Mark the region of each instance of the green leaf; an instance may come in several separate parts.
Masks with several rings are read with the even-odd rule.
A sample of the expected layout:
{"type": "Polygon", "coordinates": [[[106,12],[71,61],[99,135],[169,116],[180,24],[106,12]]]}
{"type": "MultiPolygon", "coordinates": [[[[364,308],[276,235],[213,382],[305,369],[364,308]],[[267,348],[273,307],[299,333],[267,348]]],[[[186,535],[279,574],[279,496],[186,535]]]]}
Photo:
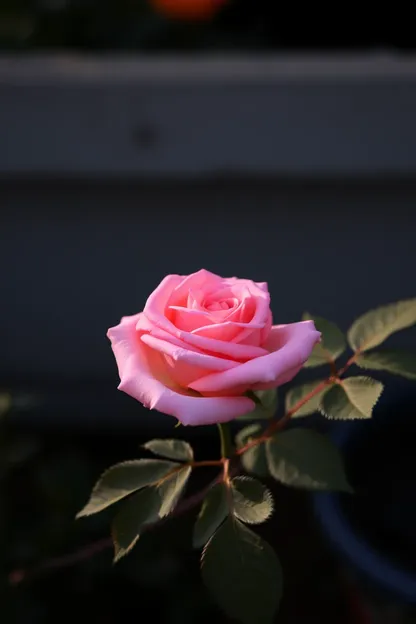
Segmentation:
{"type": "Polygon", "coordinates": [[[283,580],[281,567],[278,558],[268,543],[263,540],[238,520],[230,517],[221,526],[207,544],[201,558],[203,580],[215,600],[228,616],[245,624],[271,624],[280,601],[282,594],[283,580]]]}
{"type": "Polygon", "coordinates": [[[270,490],[261,483],[253,478],[241,476],[233,479],[231,483],[231,491],[233,499],[233,510],[236,517],[243,522],[251,524],[259,524],[266,521],[270,517],[273,512],[273,498],[270,490]]]}
{"type": "Polygon", "coordinates": [[[379,345],[387,339],[391,334],[411,326],[416,323],[416,298],[413,298],[384,306],[368,312],[356,320],[348,331],[348,340],[351,347],[355,350],[366,351],[379,345]]]}
{"type": "Polygon", "coordinates": [[[176,505],[185,487],[191,473],[192,469],[190,466],[184,466],[170,477],[164,480],[161,485],[158,486],[158,490],[162,500],[159,514],[161,518],[171,513],[176,505]]]}
{"type": "Polygon", "coordinates": [[[400,375],[409,379],[416,379],[416,354],[398,350],[383,350],[375,352],[368,352],[358,356],[355,363],[360,367],[365,369],[380,370],[384,370],[394,374],[400,375]]]}
{"type": "Polygon", "coordinates": [[[237,449],[241,448],[243,446],[251,440],[257,437],[261,434],[262,430],[261,424],[257,423],[252,424],[248,425],[243,428],[236,434],[235,438],[235,442],[237,449]]]}
{"type": "Polygon", "coordinates": [[[114,563],[117,561],[131,550],[137,541],[144,526],[156,522],[159,518],[159,513],[162,501],[158,491],[155,487],[146,487],[135,493],[124,503],[121,509],[114,519],[112,525],[112,535],[115,551],[114,563]]]}
{"type": "MultiPolygon", "coordinates": [[[[314,390],[318,386],[325,380],[319,380],[317,381],[309,382],[299,386],[297,386],[289,390],[286,396],[286,411],[291,411],[295,406],[298,403],[314,390]]],[[[303,417],[313,414],[317,411],[322,398],[326,392],[328,392],[330,385],[327,385],[317,394],[310,399],[295,412],[292,417],[294,418],[303,417]]]]}
{"type": "Polygon", "coordinates": [[[345,475],[342,458],[338,450],[327,437],[312,430],[299,428],[281,432],[267,442],[266,448],[270,472],[274,478],[288,486],[318,490],[330,490],[351,491],[345,475]]]}
{"type": "Polygon", "coordinates": [[[205,545],[225,519],[229,512],[229,507],[227,497],[227,488],[224,483],[218,483],[211,488],[205,498],[194,527],[193,538],[193,544],[194,548],[199,548],[205,545]]]}
{"type": "Polygon", "coordinates": [[[164,457],[180,461],[185,461],[192,462],[194,457],[192,447],[186,441],[174,439],[153,439],[142,446],[146,449],[155,454],[164,457]]]}
{"type": "Polygon", "coordinates": [[[318,316],[311,315],[306,311],[301,320],[313,320],[315,324],[316,329],[321,332],[321,342],[315,345],[311,355],[305,365],[307,367],[314,367],[334,362],[346,349],[346,341],[343,334],[336,324],[318,316]]]}
{"type": "Polygon", "coordinates": [[[150,459],[141,459],[139,460],[126,461],[111,467],[103,473],[93,489],[90,499],[85,507],[75,516],[78,518],[91,515],[99,512],[120,500],[145,486],[155,484],[178,466],[179,464],[172,462],[162,460],[150,459]]]}
{"type": "MultiPolygon", "coordinates": [[[[260,443],[243,453],[240,458],[242,465],[246,472],[254,474],[261,477],[267,477],[269,474],[264,443],[260,443]]],[[[260,424],[252,424],[239,431],[236,437],[236,445],[238,449],[243,447],[245,444],[259,436],[262,429],[260,424]]]]}
{"type": "Polygon", "coordinates": [[[269,419],[273,417],[277,410],[278,400],[277,390],[275,387],[274,389],[254,391],[251,391],[247,393],[249,397],[253,399],[256,404],[255,410],[243,415],[238,418],[239,421],[269,419]]]}
{"type": "Polygon", "coordinates": [[[350,377],[335,385],[324,395],[319,408],[322,414],[328,418],[339,420],[347,420],[371,418],[373,409],[379,398],[383,390],[383,383],[367,377],[350,377]]]}

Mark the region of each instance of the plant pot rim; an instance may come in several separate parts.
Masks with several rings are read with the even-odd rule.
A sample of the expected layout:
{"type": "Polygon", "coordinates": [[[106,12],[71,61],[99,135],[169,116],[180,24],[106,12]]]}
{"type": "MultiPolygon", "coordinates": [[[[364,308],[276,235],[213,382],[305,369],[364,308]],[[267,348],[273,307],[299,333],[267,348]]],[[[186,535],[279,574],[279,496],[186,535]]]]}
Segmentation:
{"type": "MultiPolygon", "coordinates": [[[[409,604],[416,604],[416,575],[402,569],[378,551],[360,534],[354,528],[342,508],[339,495],[331,492],[313,493],[313,505],[315,513],[321,526],[325,531],[334,549],[352,566],[369,579],[372,583],[377,585],[394,597],[409,604]]],[[[334,428],[331,437],[335,444],[342,449],[352,440],[357,430],[355,423],[349,423],[334,428]]]]}

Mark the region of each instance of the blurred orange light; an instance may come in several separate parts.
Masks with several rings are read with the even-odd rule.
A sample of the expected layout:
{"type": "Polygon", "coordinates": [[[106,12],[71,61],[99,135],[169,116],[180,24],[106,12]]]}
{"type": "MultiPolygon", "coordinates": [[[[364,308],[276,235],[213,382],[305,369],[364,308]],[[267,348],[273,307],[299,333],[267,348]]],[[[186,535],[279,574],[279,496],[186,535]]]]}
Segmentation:
{"type": "Polygon", "coordinates": [[[159,12],[167,17],[182,20],[202,20],[200,21],[211,19],[228,0],[150,0],[151,5],[159,12]]]}

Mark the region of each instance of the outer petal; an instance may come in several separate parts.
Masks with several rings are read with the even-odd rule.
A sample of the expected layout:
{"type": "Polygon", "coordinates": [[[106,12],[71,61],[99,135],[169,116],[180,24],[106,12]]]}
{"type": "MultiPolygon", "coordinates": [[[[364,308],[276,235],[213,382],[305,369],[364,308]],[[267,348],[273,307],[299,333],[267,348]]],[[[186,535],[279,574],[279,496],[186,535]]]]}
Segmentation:
{"type": "Polygon", "coordinates": [[[148,334],[144,334],[140,339],[150,347],[170,357],[176,362],[182,362],[211,371],[216,370],[220,371],[232,369],[240,364],[230,360],[213,356],[198,352],[177,347],[171,343],[148,334]]]}
{"type": "Polygon", "coordinates": [[[146,332],[156,337],[171,343],[172,344],[190,351],[207,353],[222,356],[238,363],[257,357],[269,354],[268,350],[264,348],[250,345],[241,345],[237,343],[228,343],[224,341],[207,338],[193,334],[189,332],[178,332],[174,335],[158,327],[155,327],[144,315],[140,313],[136,328],[139,332],[146,332]]]}
{"type": "MultiPolygon", "coordinates": [[[[178,275],[167,275],[161,282],[148,298],[145,305],[143,312],[147,318],[156,326],[175,334],[177,331],[173,324],[166,318],[165,313],[166,308],[173,289],[181,284],[184,278],[178,275]]],[[[138,314],[136,318],[140,318],[138,314]]]]}
{"type": "Polygon", "coordinates": [[[156,337],[150,334],[142,334],[141,339],[147,346],[163,355],[168,369],[169,376],[179,385],[184,388],[188,387],[190,383],[202,376],[217,371],[227,370],[239,365],[238,363],[230,360],[210,355],[174,345],[170,339],[167,341],[156,337]]]}
{"type": "MultiPolygon", "coordinates": [[[[154,371],[158,369],[158,361],[152,362],[153,355],[161,356],[143,344],[136,329],[140,314],[129,317],[124,317],[118,325],[109,329],[107,335],[110,339],[117,363],[121,381],[119,388],[148,407],[176,417],[185,425],[202,425],[228,421],[253,410],[255,406],[253,401],[246,397],[198,397],[182,394],[167,386],[166,383],[156,378],[154,371]]],[[[159,370],[163,377],[163,368],[159,370]]]]}
{"type": "Polygon", "coordinates": [[[199,327],[190,333],[203,336],[207,338],[220,339],[227,342],[234,342],[241,343],[240,336],[246,331],[250,334],[256,329],[262,330],[265,326],[265,322],[255,324],[252,320],[248,323],[232,322],[226,322],[203,326],[199,327]]]}
{"type": "MultiPolygon", "coordinates": [[[[245,361],[252,358],[261,356],[269,353],[265,348],[247,345],[243,345],[236,343],[228,343],[222,340],[208,338],[187,332],[177,332],[177,338],[181,346],[185,346],[190,349],[200,349],[206,352],[223,355],[225,357],[241,361],[245,361]]],[[[159,328],[154,328],[150,330],[154,336],[169,340],[170,334],[159,328]]],[[[143,323],[140,321],[139,326],[143,323]]]]}
{"type": "Polygon", "coordinates": [[[210,392],[222,392],[228,390],[232,391],[234,387],[252,388],[258,384],[267,384],[267,387],[276,387],[290,380],[297,373],[308,358],[314,346],[320,340],[320,333],[316,331],[313,321],[305,321],[303,322],[273,327],[271,331],[273,339],[281,347],[276,351],[265,356],[250,360],[233,369],[219,373],[215,373],[201,378],[189,385],[193,389],[201,393],[210,392]]]}

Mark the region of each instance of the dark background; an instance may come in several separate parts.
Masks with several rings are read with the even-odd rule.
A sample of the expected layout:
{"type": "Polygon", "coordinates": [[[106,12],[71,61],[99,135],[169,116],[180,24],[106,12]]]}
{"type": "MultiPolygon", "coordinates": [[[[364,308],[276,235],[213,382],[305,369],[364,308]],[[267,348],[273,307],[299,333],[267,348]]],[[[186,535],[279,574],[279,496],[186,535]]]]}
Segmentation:
{"type": "Polygon", "coordinates": [[[400,16],[389,9],[379,10],[375,16],[361,8],[344,5],[332,9],[277,3],[272,0],[226,0],[213,19],[203,20],[191,24],[178,20],[166,20],[166,14],[155,9],[151,0],[39,0],[0,0],[0,44],[4,49],[23,50],[50,49],[59,48],[88,51],[95,50],[101,51],[140,50],[148,52],[179,51],[242,51],[251,53],[288,50],[296,51],[327,50],[354,50],[373,49],[411,51],[415,48],[414,34],[407,18],[411,18],[403,7],[400,16]]]}
{"type": "MultiPolygon", "coordinates": [[[[104,333],[123,316],[141,310],[148,295],[167,272],[185,274],[204,268],[219,273],[269,282],[275,323],[298,321],[305,309],[336,321],[345,331],[354,317],[372,307],[414,295],[416,201],[416,76],[413,33],[407,33],[405,14],[396,29],[392,15],[381,12],[371,25],[347,8],[314,16],[272,1],[229,0],[213,20],[196,23],[169,20],[142,1],[0,1],[0,310],[0,389],[12,396],[11,409],[2,417],[0,433],[0,592],[4,624],[36,624],[90,620],[102,624],[149,618],[168,623],[207,622],[220,617],[198,580],[198,554],[190,549],[193,514],[148,533],[125,561],[112,568],[108,536],[110,513],[76,523],[73,519],[101,471],[112,463],[140,455],[139,445],[151,437],[181,435],[194,443],[198,458],[212,458],[218,453],[216,432],[203,429],[174,430],[174,419],[148,411],[115,389],[118,382],[114,360],[104,333]]],[[[280,623],[361,622],[346,596],[344,564],[337,561],[315,520],[309,496],[272,485],[276,499],[276,514],[260,531],[280,554],[287,579],[280,623]]],[[[390,379],[389,410],[408,390],[390,379]]],[[[397,336],[392,344],[416,348],[415,331],[397,336]]],[[[196,489],[213,475],[207,470],[190,485],[196,489]]]]}

